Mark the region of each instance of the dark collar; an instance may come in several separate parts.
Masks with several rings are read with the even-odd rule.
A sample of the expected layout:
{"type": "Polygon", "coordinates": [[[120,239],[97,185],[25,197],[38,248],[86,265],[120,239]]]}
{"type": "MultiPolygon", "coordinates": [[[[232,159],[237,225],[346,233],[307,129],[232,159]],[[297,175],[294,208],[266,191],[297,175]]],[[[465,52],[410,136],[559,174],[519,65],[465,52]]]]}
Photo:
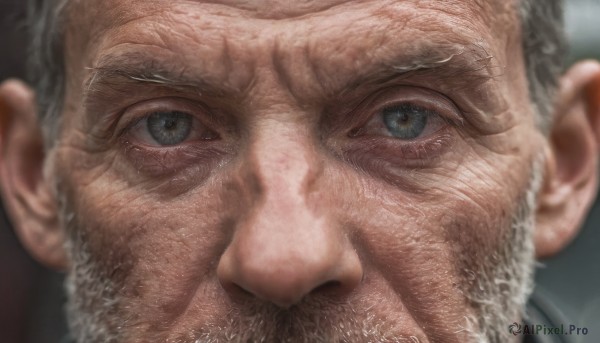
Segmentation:
{"type": "MultiPolygon", "coordinates": [[[[523,321],[525,325],[543,325],[547,327],[561,327],[561,325],[568,325],[568,322],[562,313],[550,300],[543,292],[537,291],[530,297],[527,308],[525,321],[523,321]]],[[[570,343],[574,341],[567,335],[546,335],[541,334],[537,335],[525,335],[524,338],[523,343],[570,343]]]]}

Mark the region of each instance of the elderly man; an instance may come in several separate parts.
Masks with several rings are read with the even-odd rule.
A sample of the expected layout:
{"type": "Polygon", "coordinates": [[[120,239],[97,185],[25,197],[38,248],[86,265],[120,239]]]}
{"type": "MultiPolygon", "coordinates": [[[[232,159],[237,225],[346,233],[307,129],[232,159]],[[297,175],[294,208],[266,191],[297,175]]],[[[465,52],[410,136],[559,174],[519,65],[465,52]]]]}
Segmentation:
{"type": "Polygon", "coordinates": [[[589,61],[575,66],[559,80],[563,50],[561,1],[526,0],[374,1],[187,0],[60,0],[31,2],[33,91],[16,80],[0,85],[2,195],[21,240],[37,259],[67,272],[68,314],[72,338],[78,342],[521,342],[523,337],[509,333],[509,324],[521,322],[531,289],[534,259],[558,252],[576,233],[596,193],[600,118],[600,65],[589,61]]]}

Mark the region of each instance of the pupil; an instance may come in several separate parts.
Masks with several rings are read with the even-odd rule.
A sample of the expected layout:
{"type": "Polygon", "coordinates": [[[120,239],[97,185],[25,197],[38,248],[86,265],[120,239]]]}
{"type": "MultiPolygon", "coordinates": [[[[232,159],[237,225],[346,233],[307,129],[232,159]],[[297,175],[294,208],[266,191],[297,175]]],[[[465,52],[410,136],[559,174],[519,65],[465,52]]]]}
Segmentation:
{"type": "Polygon", "coordinates": [[[401,124],[405,124],[409,122],[409,115],[406,113],[402,113],[399,119],[399,121],[401,124]]]}
{"type": "Polygon", "coordinates": [[[169,130],[170,130],[174,129],[176,125],[176,121],[172,119],[167,119],[165,122],[165,128],[169,130]]]}

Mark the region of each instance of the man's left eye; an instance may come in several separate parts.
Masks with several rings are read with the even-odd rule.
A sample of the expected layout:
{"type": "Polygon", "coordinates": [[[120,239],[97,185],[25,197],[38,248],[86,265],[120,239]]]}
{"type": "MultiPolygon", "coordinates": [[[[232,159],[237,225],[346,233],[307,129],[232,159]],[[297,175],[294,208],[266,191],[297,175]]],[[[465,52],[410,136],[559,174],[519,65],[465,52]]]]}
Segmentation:
{"type": "Polygon", "coordinates": [[[351,132],[351,137],[368,136],[386,136],[407,141],[416,139],[434,133],[444,127],[447,123],[440,115],[433,111],[421,106],[408,102],[389,106],[377,111],[374,116],[372,116],[367,124],[351,132]]]}

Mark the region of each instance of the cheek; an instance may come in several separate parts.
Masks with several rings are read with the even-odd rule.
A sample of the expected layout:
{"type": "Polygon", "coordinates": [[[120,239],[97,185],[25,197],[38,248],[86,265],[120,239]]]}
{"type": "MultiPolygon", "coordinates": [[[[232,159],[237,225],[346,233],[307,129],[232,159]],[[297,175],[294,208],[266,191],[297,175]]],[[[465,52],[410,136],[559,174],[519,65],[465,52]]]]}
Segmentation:
{"type": "Polygon", "coordinates": [[[209,305],[224,297],[214,271],[231,232],[228,222],[229,212],[216,195],[216,189],[197,189],[176,197],[161,197],[122,181],[108,171],[81,187],[78,181],[85,176],[80,171],[71,173],[69,179],[64,183],[69,211],[75,215],[67,226],[73,240],[86,242],[85,248],[90,255],[89,259],[96,263],[98,278],[109,279],[118,291],[115,297],[123,300],[121,317],[141,317],[141,327],[156,325],[169,325],[186,311],[192,299],[200,293],[204,297],[203,301],[207,306],[196,314],[208,320],[220,314],[209,305]]]}
{"type": "Polygon", "coordinates": [[[360,188],[362,195],[351,206],[359,210],[353,212],[351,221],[357,233],[355,240],[361,251],[364,261],[368,262],[371,277],[385,279],[408,308],[413,308],[418,321],[439,324],[438,330],[449,330],[448,323],[464,324],[464,316],[470,309],[465,293],[470,291],[474,273],[480,273],[489,257],[504,250],[509,241],[512,216],[527,185],[527,173],[522,173],[520,178],[515,177],[508,166],[514,165],[514,161],[503,167],[473,163],[436,175],[422,176],[418,192],[403,191],[367,179],[360,188]]]}

